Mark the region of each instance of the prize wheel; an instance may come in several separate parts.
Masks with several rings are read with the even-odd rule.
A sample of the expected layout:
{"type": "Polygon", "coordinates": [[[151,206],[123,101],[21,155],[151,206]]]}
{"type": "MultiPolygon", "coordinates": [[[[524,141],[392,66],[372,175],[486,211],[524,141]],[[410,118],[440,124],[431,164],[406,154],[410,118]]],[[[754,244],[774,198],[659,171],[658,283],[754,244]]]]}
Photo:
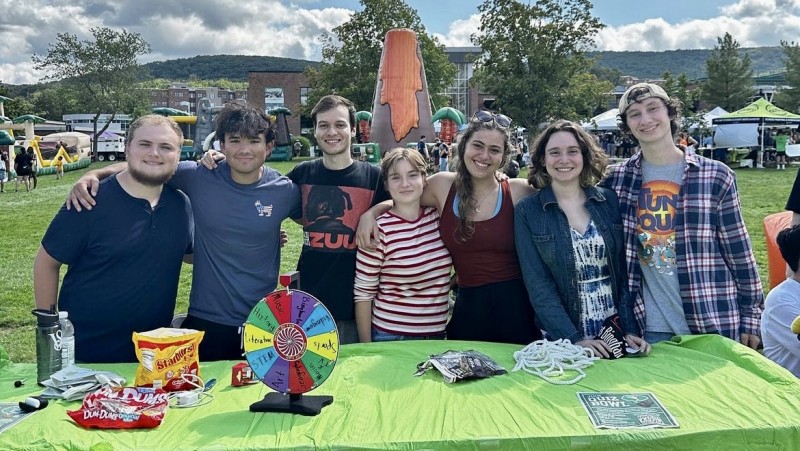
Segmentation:
{"type": "Polygon", "coordinates": [[[297,290],[279,290],[269,294],[252,309],[243,327],[242,338],[245,357],[254,375],[262,382],[277,392],[285,394],[298,395],[314,390],[327,379],[335,366],[339,347],[338,331],[334,319],[324,305],[310,294],[297,290]]]}

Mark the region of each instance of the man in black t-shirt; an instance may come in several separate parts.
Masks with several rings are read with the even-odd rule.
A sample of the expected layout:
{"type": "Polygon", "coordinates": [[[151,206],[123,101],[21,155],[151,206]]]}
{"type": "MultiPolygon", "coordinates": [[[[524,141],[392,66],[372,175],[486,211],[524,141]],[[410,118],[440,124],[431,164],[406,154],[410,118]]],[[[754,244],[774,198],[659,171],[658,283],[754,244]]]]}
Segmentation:
{"type": "Polygon", "coordinates": [[[312,110],[311,114],[315,129],[315,136],[322,151],[322,158],[301,163],[286,175],[301,188],[302,202],[302,215],[293,219],[303,224],[304,242],[297,268],[300,273],[300,289],[317,297],[330,311],[337,324],[340,344],[355,343],[359,342],[355,319],[353,295],[356,253],[355,231],[361,215],[372,206],[389,198],[384,186],[378,167],[362,161],[354,161],[350,150],[355,131],[355,108],[349,100],[333,94],[322,98],[312,110]]]}

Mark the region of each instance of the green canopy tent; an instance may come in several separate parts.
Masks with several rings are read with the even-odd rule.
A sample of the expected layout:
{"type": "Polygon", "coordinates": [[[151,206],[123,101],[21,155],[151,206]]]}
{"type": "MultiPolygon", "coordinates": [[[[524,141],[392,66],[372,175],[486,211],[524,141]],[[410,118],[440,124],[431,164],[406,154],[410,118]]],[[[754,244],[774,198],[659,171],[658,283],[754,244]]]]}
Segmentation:
{"type": "Polygon", "coordinates": [[[736,111],[712,119],[712,124],[716,125],[729,124],[758,124],[760,128],[760,148],[758,164],[761,165],[764,148],[764,130],[769,126],[781,125],[790,126],[796,126],[800,124],[800,115],[795,114],[784,110],[774,105],[763,98],[760,98],[750,104],[736,111]]]}

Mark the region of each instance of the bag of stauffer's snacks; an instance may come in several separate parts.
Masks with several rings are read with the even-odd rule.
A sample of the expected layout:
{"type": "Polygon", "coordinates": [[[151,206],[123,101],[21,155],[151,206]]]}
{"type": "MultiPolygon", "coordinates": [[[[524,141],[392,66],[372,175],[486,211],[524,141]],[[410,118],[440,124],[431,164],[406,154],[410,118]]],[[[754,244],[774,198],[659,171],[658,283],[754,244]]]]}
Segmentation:
{"type": "Polygon", "coordinates": [[[135,351],[139,362],[134,383],[138,387],[149,387],[162,388],[166,391],[170,392],[196,389],[181,375],[188,374],[199,376],[199,345],[205,332],[190,329],[160,328],[151,331],[139,333],[135,331],[132,336],[135,347],[135,351]]]}

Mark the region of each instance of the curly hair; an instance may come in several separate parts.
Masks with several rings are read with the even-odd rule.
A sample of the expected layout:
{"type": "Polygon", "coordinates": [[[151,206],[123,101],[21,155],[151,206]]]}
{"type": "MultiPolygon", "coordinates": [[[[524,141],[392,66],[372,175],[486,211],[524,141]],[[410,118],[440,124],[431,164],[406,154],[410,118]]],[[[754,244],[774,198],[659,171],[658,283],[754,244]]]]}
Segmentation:
{"type": "Polygon", "coordinates": [[[497,124],[494,120],[486,122],[473,118],[459,140],[456,151],[457,158],[455,182],[456,192],[459,198],[458,207],[458,215],[459,225],[455,233],[456,239],[463,242],[471,238],[474,233],[474,222],[471,217],[476,208],[476,201],[473,197],[474,189],[472,178],[464,162],[464,155],[467,147],[471,141],[475,132],[482,130],[496,131],[504,135],[504,146],[502,160],[500,168],[502,171],[511,159],[514,148],[510,139],[510,130],[497,124]]]}
{"type": "Polygon", "coordinates": [[[583,159],[583,168],[579,177],[581,187],[593,186],[602,179],[609,160],[607,155],[600,148],[593,137],[579,125],[567,120],[557,120],[549,125],[538,137],[532,147],[531,159],[528,179],[528,183],[537,190],[544,188],[552,183],[551,177],[547,172],[545,165],[547,145],[552,135],[558,132],[564,132],[571,133],[575,138],[580,148],[583,159]]]}
{"type": "MultiPolygon", "coordinates": [[[[680,128],[680,117],[683,105],[679,99],[671,97],[669,102],[662,99],[659,99],[664,103],[667,108],[667,112],[670,119],[671,136],[676,136],[676,134],[680,128]]],[[[627,110],[624,112],[620,112],[617,116],[617,126],[622,132],[633,137],[631,130],[627,123],[627,110]]],[[[632,90],[628,94],[629,101],[649,93],[648,88],[637,88],[632,90]]],[[[639,103],[635,99],[634,102],[639,103]]]]}
{"type": "Polygon", "coordinates": [[[215,119],[215,136],[221,143],[225,143],[225,136],[229,134],[233,134],[237,133],[243,137],[257,137],[263,134],[267,144],[275,140],[275,124],[263,110],[237,102],[228,102],[217,115],[215,119]]]}

